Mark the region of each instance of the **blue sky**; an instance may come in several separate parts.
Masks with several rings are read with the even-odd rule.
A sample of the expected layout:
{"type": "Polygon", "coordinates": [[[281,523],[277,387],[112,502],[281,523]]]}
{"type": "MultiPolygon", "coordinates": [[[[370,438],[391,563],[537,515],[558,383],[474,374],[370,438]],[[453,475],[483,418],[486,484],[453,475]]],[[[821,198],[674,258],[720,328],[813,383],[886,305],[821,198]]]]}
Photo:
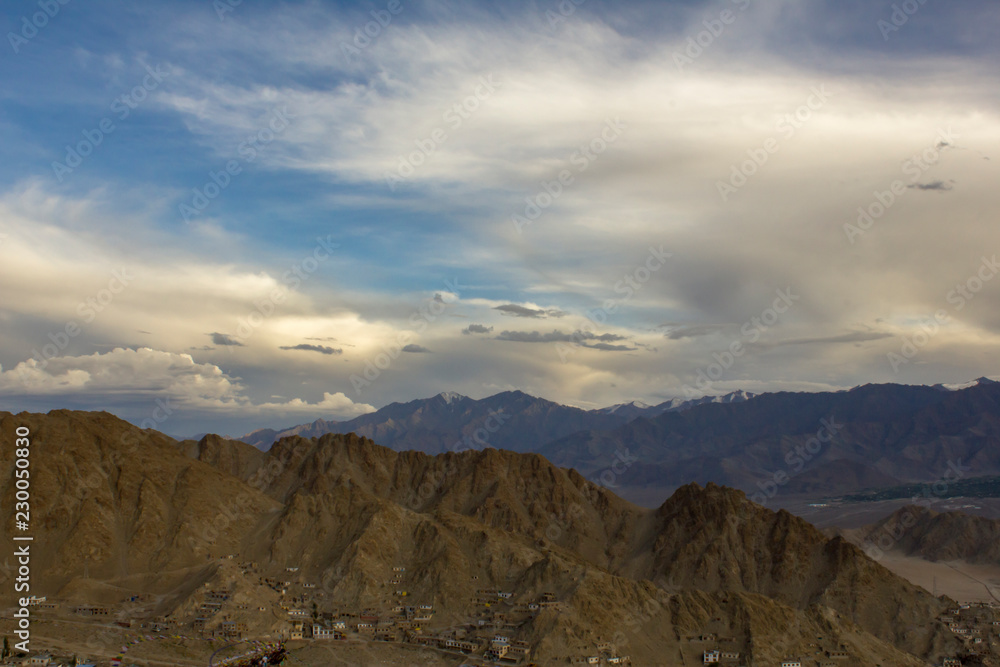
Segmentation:
{"type": "Polygon", "coordinates": [[[996,39],[1000,9],[992,2],[815,2],[721,0],[717,2],[335,3],[91,2],[7,3],[2,10],[0,213],[0,408],[100,407],[142,422],[165,400],[173,407],[161,430],[242,432],[258,426],[354,416],[387,403],[452,390],[478,397],[513,388],[582,407],[735,390],[822,390],[872,382],[953,383],[997,372],[1000,280],[994,281],[1000,117],[996,39]],[[68,149],[88,152],[76,167],[68,149]]]}

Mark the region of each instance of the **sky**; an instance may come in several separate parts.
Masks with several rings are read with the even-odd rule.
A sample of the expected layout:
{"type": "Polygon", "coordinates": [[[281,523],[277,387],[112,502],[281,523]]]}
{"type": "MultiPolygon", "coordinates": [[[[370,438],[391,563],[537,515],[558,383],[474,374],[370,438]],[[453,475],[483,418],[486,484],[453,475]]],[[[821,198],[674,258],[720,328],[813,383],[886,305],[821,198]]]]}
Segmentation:
{"type": "Polygon", "coordinates": [[[655,2],[577,0],[486,3],[404,0],[364,3],[309,2],[38,0],[3,4],[0,92],[0,409],[43,411],[58,408],[105,410],[169,433],[230,432],[362,415],[387,404],[453,391],[478,398],[513,389],[582,408],[734,391],[827,391],[878,382],[932,384],[1000,374],[1000,188],[1000,4],[987,1],[738,0],[655,2]]]}

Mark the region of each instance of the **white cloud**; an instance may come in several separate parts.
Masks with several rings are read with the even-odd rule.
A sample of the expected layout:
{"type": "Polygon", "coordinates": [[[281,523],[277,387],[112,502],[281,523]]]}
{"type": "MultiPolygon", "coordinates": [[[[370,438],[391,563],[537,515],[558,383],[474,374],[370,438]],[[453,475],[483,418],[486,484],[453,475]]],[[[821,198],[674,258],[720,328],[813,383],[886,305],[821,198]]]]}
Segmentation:
{"type": "Polygon", "coordinates": [[[239,379],[230,376],[215,364],[197,363],[189,354],[178,354],[146,348],[132,349],[117,348],[109,352],[80,356],[55,357],[44,362],[30,359],[7,371],[0,370],[0,395],[23,397],[44,397],[70,399],[82,396],[93,402],[103,397],[113,400],[125,397],[164,398],[185,409],[208,412],[222,412],[232,416],[269,415],[305,415],[324,414],[347,418],[374,411],[371,405],[356,403],[342,393],[324,393],[322,400],[313,403],[297,398],[281,403],[254,404],[244,393],[245,388],[239,379]]]}

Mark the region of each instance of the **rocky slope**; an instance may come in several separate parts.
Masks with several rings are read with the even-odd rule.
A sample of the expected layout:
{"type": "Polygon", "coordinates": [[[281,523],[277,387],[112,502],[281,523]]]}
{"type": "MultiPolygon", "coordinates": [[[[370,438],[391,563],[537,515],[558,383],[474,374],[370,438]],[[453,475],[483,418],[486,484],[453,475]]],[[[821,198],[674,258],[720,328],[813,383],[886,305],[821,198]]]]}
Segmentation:
{"type": "Polygon", "coordinates": [[[966,514],[961,512],[937,512],[924,507],[910,505],[899,509],[891,515],[873,525],[849,533],[851,539],[859,544],[871,543],[880,545],[889,535],[895,551],[908,556],[917,556],[930,561],[952,561],[959,560],[976,564],[1000,565],[1000,521],[966,514]]]}
{"type": "MultiPolygon", "coordinates": [[[[935,619],[949,604],[899,579],[841,539],[828,540],[805,521],[752,504],[742,492],[715,486],[685,485],[657,510],[643,510],[540,456],[491,449],[438,455],[393,451],[354,434],[283,438],[260,460],[240,445],[208,436],[195,446],[135,428],[106,414],[58,411],[45,415],[0,415],[0,436],[11,442],[16,425],[31,427],[34,495],[32,530],[49,555],[37,563],[39,594],[85,598],[99,590],[161,592],[160,613],[184,619],[194,613],[202,586],[226,587],[247,604],[272,604],[276,595],[269,587],[259,594],[258,575],[316,583],[324,605],[340,608],[393,605],[393,591],[404,585],[410,599],[433,603],[445,625],[473,616],[472,600],[480,589],[509,591],[515,600],[532,601],[547,593],[560,602],[510,631],[533,646],[536,660],[548,665],[610,640],[638,664],[663,664],[664,656],[691,655],[693,637],[710,631],[727,637],[746,657],[767,662],[814,652],[816,641],[850,651],[860,665],[916,665],[957,651],[957,639],[935,619]],[[260,572],[248,578],[234,564],[245,560],[259,564],[260,572]],[[405,582],[387,582],[395,568],[405,568],[405,582]]],[[[6,447],[0,465],[4,502],[3,538],[11,536],[12,459],[6,447]]]]}

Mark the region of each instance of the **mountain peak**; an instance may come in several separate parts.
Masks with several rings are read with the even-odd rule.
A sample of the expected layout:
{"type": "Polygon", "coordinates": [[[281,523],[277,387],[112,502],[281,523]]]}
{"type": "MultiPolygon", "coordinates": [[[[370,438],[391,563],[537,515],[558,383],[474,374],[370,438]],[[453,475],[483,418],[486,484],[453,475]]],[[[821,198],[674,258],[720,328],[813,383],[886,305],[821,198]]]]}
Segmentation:
{"type": "Polygon", "coordinates": [[[450,404],[466,399],[467,397],[463,395],[456,392],[446,391],[437,395],[436,398],[441,398],[445,403],[450,404]]]}
{"type": "Polygon", "coordinates": [[[933,388],[945,391],[959,391],[979,386],[986,386],[1000,384],[999,382],[983,376],[972,381],[961,383],[941,383],[933,385],[933,388]]]}

